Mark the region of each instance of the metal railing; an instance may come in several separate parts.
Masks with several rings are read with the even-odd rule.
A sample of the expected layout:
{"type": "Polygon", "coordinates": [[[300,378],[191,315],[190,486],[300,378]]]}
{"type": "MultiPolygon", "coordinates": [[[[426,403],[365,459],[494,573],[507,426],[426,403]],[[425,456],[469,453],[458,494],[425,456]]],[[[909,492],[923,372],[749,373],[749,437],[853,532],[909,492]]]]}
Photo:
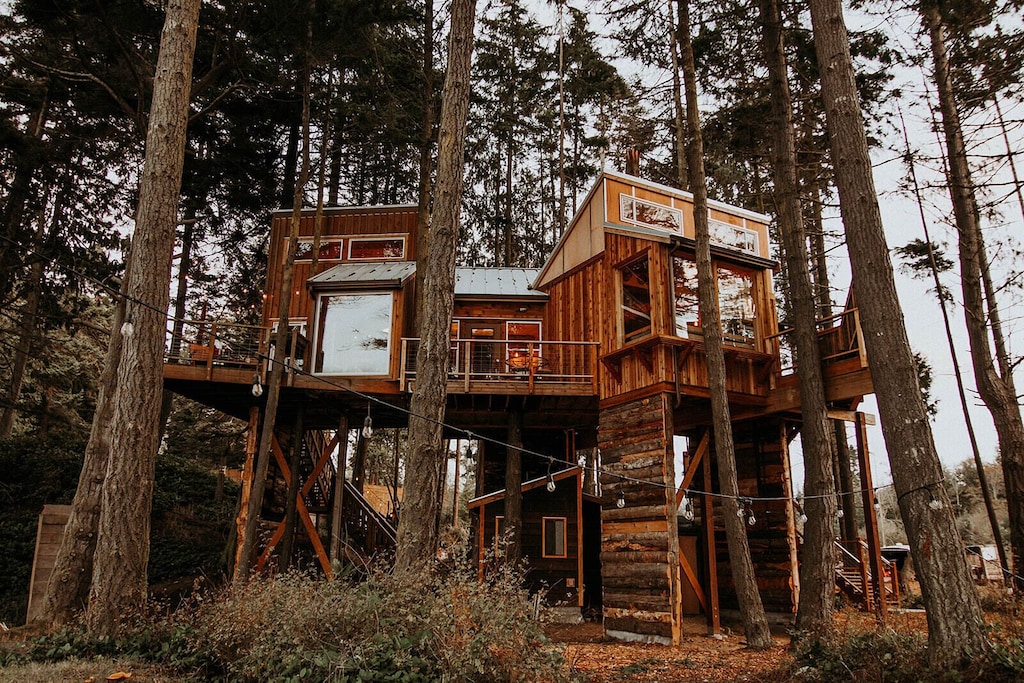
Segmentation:
{"type": "MultiPolygon", "coordinates": [[[[529,382],[531,390],[535,383],[590,384],[596,389],[597,350],[599,346],[598,342],[530,341],[503,339],[453,339],[450,348],[449,381],[463,383],[467,391],[476,383],[511,382],[529,382]]],[[[402,338],[400,376],[403,389],[417,377],[416,357],[419,345],[418,338],[402,338]]]]}
{"type": "Polygon", "coordinates": [[[167,342],[165,348],[165,362],[192,365],[215,365],[248,368],[258,368],[267,351],[269,336],[269,328],[222,321],[198,320],[184,320],[167,332],[167,342]]]}

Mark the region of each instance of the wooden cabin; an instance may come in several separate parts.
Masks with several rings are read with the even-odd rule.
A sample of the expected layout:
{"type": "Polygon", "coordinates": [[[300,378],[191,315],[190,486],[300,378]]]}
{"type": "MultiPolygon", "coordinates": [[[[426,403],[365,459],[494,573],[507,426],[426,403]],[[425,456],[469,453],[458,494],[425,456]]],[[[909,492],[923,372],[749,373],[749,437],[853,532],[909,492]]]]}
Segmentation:
{"type": "MultiPolygon", "coordinates": [[[[607,633],[617,637],[677,643],[684,614],[698,612],[717,630],[720,609],[736,607],[718,498],[700,493],[718,491],[701,317],[698,309],[692,196],[627,174],[603,173],[542,269],[459,268],[455,290],[446,423],[478,437],[472,544],[482,572],[493,555],[507,487],[519,485],[523,498],[522,543],[533,587],[543,586],[552,604],[600,608],[607,633]],[[522,420],[522,482],[505,482],[505,448],[512,413],[522,420]],[[600,471],[599,481],[584,486],[583,461],[600,471]],[[555,463],[555,491],[545,486],[555,463]]],[[[273,214],[262,325],[253,327],[199,320],[176,326],[169,340],[164,382],[173,390],[251,422],[253,435],[265,405],[257,386],[266,381],[268,357],[287,367],[277,419],[279,442],[273,450],[278,487],[292,476],[284,453],[296,447],[304,454],[299,513],[315,552],[328,573],[330,559],[387,548],[395,530],[361,498],[360,481],[348,482],[330,454],[339,447],[344,466],[349,432],[371,419],[374,427],[402,427],[416,378],[416,206],[327,208],[318,245],[314,235],[314,213],[304,210],[299,227],[286,349],[273,349],[269,333],[280,321],[279,283],[289,245],[290,211],[273,214]]],[[[767,216],[712,201],[709,213],[742,496],[756,519],[748,531],[763,601],[769,611],[792,616],[799,595],[798,537],[787,448],[801,425],[794,370],[783,358],[785,330],[780,330],[771,280],[778,264],[770,256],[767,216]]],[[[838,417],[854,419],[856,405],[871,389],[855,307],[819,323],[828,395],[838,417]]],[[[282,527],[280,509],[267,502],[262,515],[272,540],[262,551],[261,564],[271,560],[282,527]]]]}

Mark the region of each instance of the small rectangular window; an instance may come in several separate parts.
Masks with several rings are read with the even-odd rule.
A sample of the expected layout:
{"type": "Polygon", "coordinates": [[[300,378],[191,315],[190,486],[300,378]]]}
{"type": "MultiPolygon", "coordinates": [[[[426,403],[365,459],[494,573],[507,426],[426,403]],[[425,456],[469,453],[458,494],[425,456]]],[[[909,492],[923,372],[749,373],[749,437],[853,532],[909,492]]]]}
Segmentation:
{"type": "MultiPolygon", "coordinates": [[[[342,256],[343,239],[337,238],[335,239],[324,239],[320,241],[319,249],[318,260],[324,261],[331,260],[340,260],[342,256]]],[[[295,261],[308,261],[312,260],[313,254],[313,238],[300,238],[297,245],[295,261]]]]}
{"type": "Polygon", "coordinates": [[[671,207],[637,198],[626,194],[620,194],[620,216],[622,221],[660,229],[682,235],[682,214],[680,210],[671,207]]]}
{"type": "Polygon", "coordinates": [[[348,258],[352,260],[387,260],[404,258],[405,252],[405,239],[401,237],[395,238],[354,238],[349,241],[349,253],[348,258]]]}
{"type": "Polygon", "coordinates": [[[712,243],[749,253],[757,255],[759,251],[759,236],[757,232],[749,229],[714,219],[709,219],[709,229],[710,239],[712,243]]]}
{"type": "Polygon", "coordinates": [[[542,556],[546,558],[563,558],[567,557],[566,546],[566,535],[567,519],[564,517],[544,517],[542,521],[543,525],[543,548],[542,556]]]}

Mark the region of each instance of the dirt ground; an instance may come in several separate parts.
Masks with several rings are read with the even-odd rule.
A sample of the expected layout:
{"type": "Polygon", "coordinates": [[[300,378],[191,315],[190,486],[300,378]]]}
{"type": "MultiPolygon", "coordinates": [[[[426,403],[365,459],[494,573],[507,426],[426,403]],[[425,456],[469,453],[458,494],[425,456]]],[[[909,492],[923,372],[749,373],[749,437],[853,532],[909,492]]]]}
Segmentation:
{"type": "Polygon", "coordinates": [[[685,621],[683,642],[677,647],[639,643],[628,643],[606,640],[600,623],[586,623],[570,626],[550,626],[546,629],[550,638],[564,648],[564,655],[571,672],[592,683],[611,683],[621,681],[659,682],[690,681],[714,683],[732,681],[778,681],[788,662],[789,636],[780,633],[774,636],[775,646],[771,650],[754,652],[746,648],[742,635],[724,632],[719,638],[708,636],[702,617],[685,621]]]}

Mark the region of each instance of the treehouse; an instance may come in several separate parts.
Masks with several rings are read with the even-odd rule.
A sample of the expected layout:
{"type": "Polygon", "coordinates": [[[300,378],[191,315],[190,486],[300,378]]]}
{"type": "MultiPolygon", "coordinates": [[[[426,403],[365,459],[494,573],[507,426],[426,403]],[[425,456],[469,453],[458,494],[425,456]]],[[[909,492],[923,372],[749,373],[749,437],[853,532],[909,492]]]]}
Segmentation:
{"type": "MultiPolygon", "coordinates": [[[[719,500],[704,346],[703,323],[697,304],[693,203],[688,193],[617,173],[603,173],[542,268],[459,268],[456,275],[448,386],[447,433],[452,438],[477,437],[471,543],[482,574],[499,554],[505,497],[516,486],[522,498],[521,542],[533,588],[543,587],[547,601],[578,610],[600,608],[606,630],[615,637],[677,642],[684,615],[703,613],[711,629],[718,629],[719,610],[736,607],[719,500]],[[523,450],[520,482],[505,481],[506,453],[514,432],[523,450]]],[[[416,206],[326,208],[318,237],[314,211],[302,211],[295,245],[290,244],[291,212],[273,214],[261,326],[190,320],[173,327],[166,347],[165,386],[251,423],[245,475],[250,483],[270,361],[285,365],[271,457],[274,459],[261,517],[268,541],[261,544],[258,566],[274,562],[285,523],[288,484],[294,476],[299,483],[294,528],[304,528],[314,555],[329,574],[332,559],[364,560],[374,553],[394,548],[394,522],[363,497],[364,436],[348,454],[349,432],[371,422],[373,427],[406,427],[409,398],[417,382],[416,206]],[[289,290],[287,343],[275,348],[271,332],[282,323],[280,294],[288,251],[294,247],[294,286],[289,290]]],[[[789,443],[800,430],[799,396],[794,368],[785,359],[771,281],[778,264],[770,258],[767,216],[718,203],[710,203],[712,255],[722,322],[741,491],[759,586],[767,610],[792,616],[799,595],[797,512],[789,468],[789,443]]],[[[861,436],[866,417],[854,411],[862,396],[872,391],[855,307],[819,323],[827,396],[837,419],[855,420],[861,436]]],[[[864,558],[878,555],[876,542],[858,555],[865,605],[882,603],[882,571],[864,558]]],[[[866,441],[860,443],[862,474],[867,476],[866,441]]]]}

